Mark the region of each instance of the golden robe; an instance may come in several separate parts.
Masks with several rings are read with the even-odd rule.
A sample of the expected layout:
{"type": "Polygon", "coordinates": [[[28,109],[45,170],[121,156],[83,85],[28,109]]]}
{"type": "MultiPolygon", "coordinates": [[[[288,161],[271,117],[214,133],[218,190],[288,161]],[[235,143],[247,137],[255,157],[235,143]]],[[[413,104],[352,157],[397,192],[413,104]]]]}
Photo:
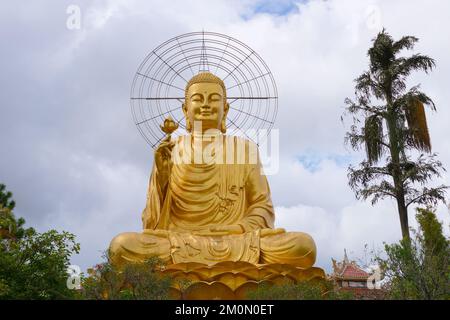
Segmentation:
{"type": "MultiPolygon", "coordinates": [[[[246,261],[254,264],[267,263],[287,263],[307,268],[314,264],[316,253],[314,241],[309,235],[299,232],[286,232],[281,229],[274,229],[274,212],[268,183],[257,154],[256,146],[247,140],[231,136],[219,135],[224,143],[223,152],[215,149],[215,159],[209,163],[175,162],[171,169],[167,189],[164,193],[159,184],[157,166],[153,166],[147,197],[147,203],[142,215],[144,232],[140,233],[123,233],[114,238],[110,247],[113,261],[118,264],[135,261],[142,261],[155,255],[170,263],[193,262],[212,264],[222,261],[246,261]],[[243,233],[237,234],[215,233],[208,230],[213,225],[225,226],[236,225],[241,227],[243,233]]],[[[193,157],[190,136],[181,136],[176,142],[174,153],[185,160],[193,157]]]]}

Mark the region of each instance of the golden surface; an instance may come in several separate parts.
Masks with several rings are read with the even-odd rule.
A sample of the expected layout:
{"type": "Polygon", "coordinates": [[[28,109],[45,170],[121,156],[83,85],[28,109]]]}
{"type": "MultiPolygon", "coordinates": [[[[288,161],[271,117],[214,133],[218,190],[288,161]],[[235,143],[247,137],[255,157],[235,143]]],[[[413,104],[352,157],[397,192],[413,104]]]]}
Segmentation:
{"type": "Polygon", "coordinates": [[[313,239],[304,232],[287,232],[283,229],[274,229],[274,212],[267,180],[263,173],[256,146],[248,140],[226,135],[226,117],[229,107],[223,82],[210,73],[201,73],[189,81],[185,92],[186,99],[182,107],[186,117],[186,127],[191,133],[173,140],[170,135],[175,129],[172,119],[167,119],[162,129],[167,135],[155,152],[155,158],[148,189],[146,206],[142,214],[143,232],[130,232],[120,234],[113,239],[110,246],[110,255],[113,263],[119,266],[129,262],[140,262],[153,256],[157,256],[172,266],[170,270],[188,263],[196,263],[203,271],[199,273],[195,268],[189,271],[190,277],[199,277],[196,286],[213,285],[224,292],[235,291],[239,286],[254,280],[255,275],[283,264],[282,272],[288,269],[293,273],[313,267],[316,256],[316,249],[313,239]],[[237,262],[244,262],[248,269],[239,271],[239,278],[233,271],[237,262]],[[215,279],[213,274],[220,271],[221,276],[215,279]],[[267,263],[268,268],[256,266],[267,263]]]}
{"type": "Polygon", "coordinates": [[[174,283],[171,289],[171,294],[172,298],[195,300],[202,299],[246,299],[248,291],[256,289],[261,284],[270,284],[296,283],[300,281],[312,281],[325,278],[325,274],[322,269],[313,267],[305,269],[286,264],[274,264],[256,265],[245,262],[235,262],[227,261],[218,263],[214,265],[207,265],[195,263],[180,263],[167,266],[162,273],[170,276],[174,279],[174,283]],[[182,283],[186,279],[190,281],[187,286],[177,285],[182,283]]]}

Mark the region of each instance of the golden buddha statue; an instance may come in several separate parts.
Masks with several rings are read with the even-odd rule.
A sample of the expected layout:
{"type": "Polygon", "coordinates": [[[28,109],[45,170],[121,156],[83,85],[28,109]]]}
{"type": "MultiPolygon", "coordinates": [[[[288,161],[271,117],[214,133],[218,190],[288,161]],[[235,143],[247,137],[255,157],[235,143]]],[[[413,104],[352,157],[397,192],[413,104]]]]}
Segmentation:
{"type": "Polygon", "coordinates": [[[279,263],[307,269],[314,264],[316,257],[316,249],[314,241],[308,234],[300,232],[287,232],[283,229],[274,229],[274,211],[267,179],[262,171],[262,167],[255,144],[245,139],[226,135],[226,119],[229,108],[226,97],[226,90],[223,80],[208,72],[202,72],[192,78],[187,84],[185,92],[185,101],[182,106],[186,119],[186,129],[190,134],[172,140],[170,136],[171,128],[167,129],[169,134],[155,150],[155,159],[149,183],[146,206],[142,214],[143,231],[122,233],[115,237],[110,244],[110,254],[112,263],[120,267],[126,263],[143,261],[153,256],[157,256],[169,264],[174,264],[190,262],[212,265],[222,261],[245,262],[255,265],[279,263]],[[211,150],[212,160],[204,161],[205,150],[211,150]],[[216,145],[225,146],[221,151],[216,145]]]}

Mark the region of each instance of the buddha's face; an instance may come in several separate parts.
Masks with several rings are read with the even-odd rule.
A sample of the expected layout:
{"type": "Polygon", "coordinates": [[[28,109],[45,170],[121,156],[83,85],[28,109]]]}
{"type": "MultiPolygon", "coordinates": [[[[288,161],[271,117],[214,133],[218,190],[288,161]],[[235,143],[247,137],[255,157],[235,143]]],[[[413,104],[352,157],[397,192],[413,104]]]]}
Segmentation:
{"type": "Polygon", "coordinates": [[[183,106],[183,110],[187,119],[189,120],[191,125],[195,128],[195,121],[201,121],[202,131],[205,131],[209,129],[221,129],[221,123],[228,111],[228,106],[225,101],[223,89],[219,84],[215,83],[203,82],[205,83],[193,83],[188,89],[186,102],[183,106]]]}

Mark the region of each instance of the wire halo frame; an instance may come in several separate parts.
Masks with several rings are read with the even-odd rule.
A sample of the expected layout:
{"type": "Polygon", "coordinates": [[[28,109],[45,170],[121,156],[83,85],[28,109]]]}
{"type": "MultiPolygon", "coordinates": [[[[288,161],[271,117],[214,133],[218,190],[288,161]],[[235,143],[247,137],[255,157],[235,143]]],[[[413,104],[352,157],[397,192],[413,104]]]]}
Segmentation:
{"type": "Polygon", "coordinates": [[[226,35],[218,33],[202,31],[183,34],[164,42],[150,53],[139,66],[132,83],[130,102],[133,119],[140,133],[151,147],[155,149],[165,136],[160,127],[166,117],[171,116],[173,120],[179,124],[179,128],[172,136],[186,134],[184,116],[181,105],[184,101],[185,86],[189,80],[198,73],[208,71],[216,75],[224,81],[227,93],[227,102],[231,105],[227,117],[227,134],[241,136],[254,142],[258,145],[268,135],[274,124],[278,109],[278,98],[276,84],[272,74],[267,65],[258,54],[244,43],[226,35]]]}

